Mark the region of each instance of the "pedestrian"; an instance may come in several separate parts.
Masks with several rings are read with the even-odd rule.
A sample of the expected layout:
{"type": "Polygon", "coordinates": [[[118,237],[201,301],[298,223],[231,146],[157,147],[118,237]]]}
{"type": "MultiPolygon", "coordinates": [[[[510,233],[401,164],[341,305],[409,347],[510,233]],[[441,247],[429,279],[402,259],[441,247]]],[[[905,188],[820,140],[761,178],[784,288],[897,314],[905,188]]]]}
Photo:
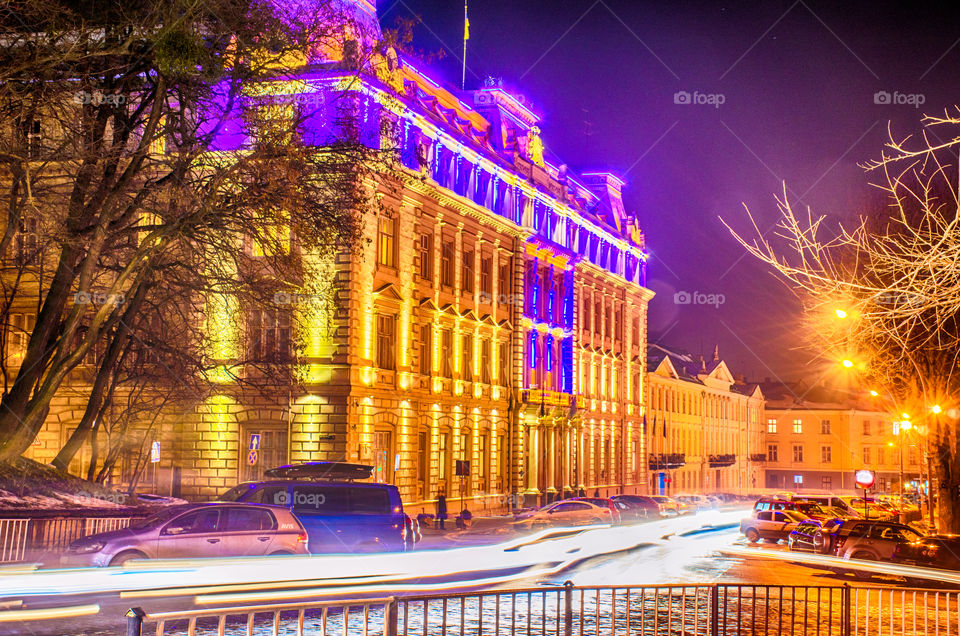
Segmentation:
{"type": "Polygon", "coordinates": [[[578,496],[581,497],[586,497],[586,491],[581,486],[578,491],[578,496]]]}
{"type": "Polygon", "coordinates": [[[445,520],[447,517],[447,505],[444,491],[440,490],[437,500],[437,505],[436,526],[438,529],[445,530],[445,520]]]}

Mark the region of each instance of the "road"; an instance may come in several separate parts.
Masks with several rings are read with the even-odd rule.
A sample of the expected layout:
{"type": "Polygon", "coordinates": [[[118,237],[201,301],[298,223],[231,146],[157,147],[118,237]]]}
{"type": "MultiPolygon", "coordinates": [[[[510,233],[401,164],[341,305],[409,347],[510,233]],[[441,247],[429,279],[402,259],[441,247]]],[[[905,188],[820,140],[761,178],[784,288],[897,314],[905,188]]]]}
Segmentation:
{"type": "MultiPolygon", "coordinates": [[[[29,610],[87,606],[90,614],[63,619],[0,623],[0,633],[35,635],[123,634],[124,614],[132,606],[141,606],[152,612],[276,602],[283,599],[353,598],[411,594],[438,594],[454,590],[529,587],[571,580],[576,586],[739,583],[800,586],[834,585],[858,582],[849,574],[835,574],[820,567],[758,557],[784,550],[782,546],[747,547],[736,529],[729,526],[740,517],[740,511],[626,527],[571,531],[567,533],[544,532],[498,544],[391,555],[263,559],[235,559],[200,562],[143,563],[120,569],[46,571],[22,574],[0,574],[0,603],[29,610]],[[701,528],[705,523],[726,528],[701,528]]],[[[904,586],[903,578],[873,577],[871,585],[904,586]]]]}

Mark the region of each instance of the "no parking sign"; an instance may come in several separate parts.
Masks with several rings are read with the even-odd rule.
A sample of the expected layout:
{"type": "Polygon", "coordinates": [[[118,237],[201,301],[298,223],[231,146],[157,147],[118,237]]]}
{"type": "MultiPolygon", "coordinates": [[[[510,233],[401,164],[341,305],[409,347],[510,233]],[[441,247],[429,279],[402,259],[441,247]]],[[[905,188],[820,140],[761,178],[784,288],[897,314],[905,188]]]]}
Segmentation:
{"type": "Polygon", "coordinates": [[[252,448],[248,453],[247,460],[248,464],[252,466],[257,464],[258,460],[258,451],[252,448]]]}

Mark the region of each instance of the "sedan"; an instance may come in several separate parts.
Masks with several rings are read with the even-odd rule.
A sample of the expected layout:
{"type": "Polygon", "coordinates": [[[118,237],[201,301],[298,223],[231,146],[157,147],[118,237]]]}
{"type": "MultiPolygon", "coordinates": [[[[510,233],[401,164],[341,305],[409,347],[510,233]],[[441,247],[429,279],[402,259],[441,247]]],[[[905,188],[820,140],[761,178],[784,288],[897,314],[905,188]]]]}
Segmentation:
{"type": "Polygon", "coordinates": [[[741,531],[752,544],[762,539],[775,543],[788,538],[789,534],[802,522],[806,520],[805,516],[798,512],[789,510],[771,511],[756,511],[753,516],[741,521],[741,531]]]}
{"type": "Polygon", "coordinates": [[[669,497],[658,495],[652,495],[650,497],[660,505],[661,513],[664,516],[678,516],[681,512],[680,507],[676,501],[669,497]]]}
{"type": "Polygon", "coordinates": [[[89,567],[118,566],[134,559],[223,557],[308,554],[306,531],[289,509],[280,506],[236,503],[210,503],[173,506],[145,519],[132,522],[128,528],[88,536],[71,543],[61,565],[89,567]]]}
{"type": "Polygon", "coordinates": [[[814,551],[814,537],[816,533],[821,527],[820,521],[813,519],[806,519],[797,525],[789,534],[787,539],[788,545],[788,549],[795,551],[814,551]]]}
{"type": "Polygon", "coordinates": [[[584,499],[569,499],[555,502],[539,509],[517,520],[517,523],[528,525],[531,529],[538,529],[552,525],[571,526],[597,524],[612,524],[618,522],[619,515],[611,502],[605,505],[584,499]]]}
{"type": "Polygon", "coordinates": [[[614,495],[611,499],[619,508],[621,517],[624,522],[630,522],[651,519],[656,519],[661,517],[661,511],[660,504],[651,497],[642,495],[624,495],[614,495]]]}
{"type": "Polygon", "coordinates": [[[891,558],[893,562],[933,568],[953,570],[960,570],[960,535],[930,535],[919,540],[900,544],[896,546],[891,558]]]}

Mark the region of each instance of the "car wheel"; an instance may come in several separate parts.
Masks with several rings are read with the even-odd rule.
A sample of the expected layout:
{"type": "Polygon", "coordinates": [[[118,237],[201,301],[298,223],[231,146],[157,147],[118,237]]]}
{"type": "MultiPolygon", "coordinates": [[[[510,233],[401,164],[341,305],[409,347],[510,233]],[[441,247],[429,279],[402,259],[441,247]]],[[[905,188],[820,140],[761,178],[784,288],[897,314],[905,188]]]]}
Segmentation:
{"type": "Polygon", "coordinates": [[[145,559],[148,557],[141,552],[134,550],[130,550],[128,551],[122,552],[114,556],[111,560],[109,565],[112,567],[122,566],[129,561],[139,559],[145,559]]]}
{"type": "Polygon", "coordinates": [[[877,560],[876,556],[869,552],[863,551],[857,551],[852,554],[851,558],[855,559],[873,561],[877,560]]]}
{"type": "Polygon", "coordinates": [[[756,543],[760,540],[760,536],[756,529],[752,528],[748,528],[744,533],[748,541],[752,543],[756,543]]]}
{"type": "Polygon", "coordinates": [[[814,536],[814,552],[821,554],[830,554],[833,540],[831,536],[821,531],[817,531],[814,536]]]}
{"type": "Polygon", "coordinates": [[[270,553],[269,556],[289,556],[293,555],[293,552],[288,551],[284,550],[281,550],[270,553]]]}

